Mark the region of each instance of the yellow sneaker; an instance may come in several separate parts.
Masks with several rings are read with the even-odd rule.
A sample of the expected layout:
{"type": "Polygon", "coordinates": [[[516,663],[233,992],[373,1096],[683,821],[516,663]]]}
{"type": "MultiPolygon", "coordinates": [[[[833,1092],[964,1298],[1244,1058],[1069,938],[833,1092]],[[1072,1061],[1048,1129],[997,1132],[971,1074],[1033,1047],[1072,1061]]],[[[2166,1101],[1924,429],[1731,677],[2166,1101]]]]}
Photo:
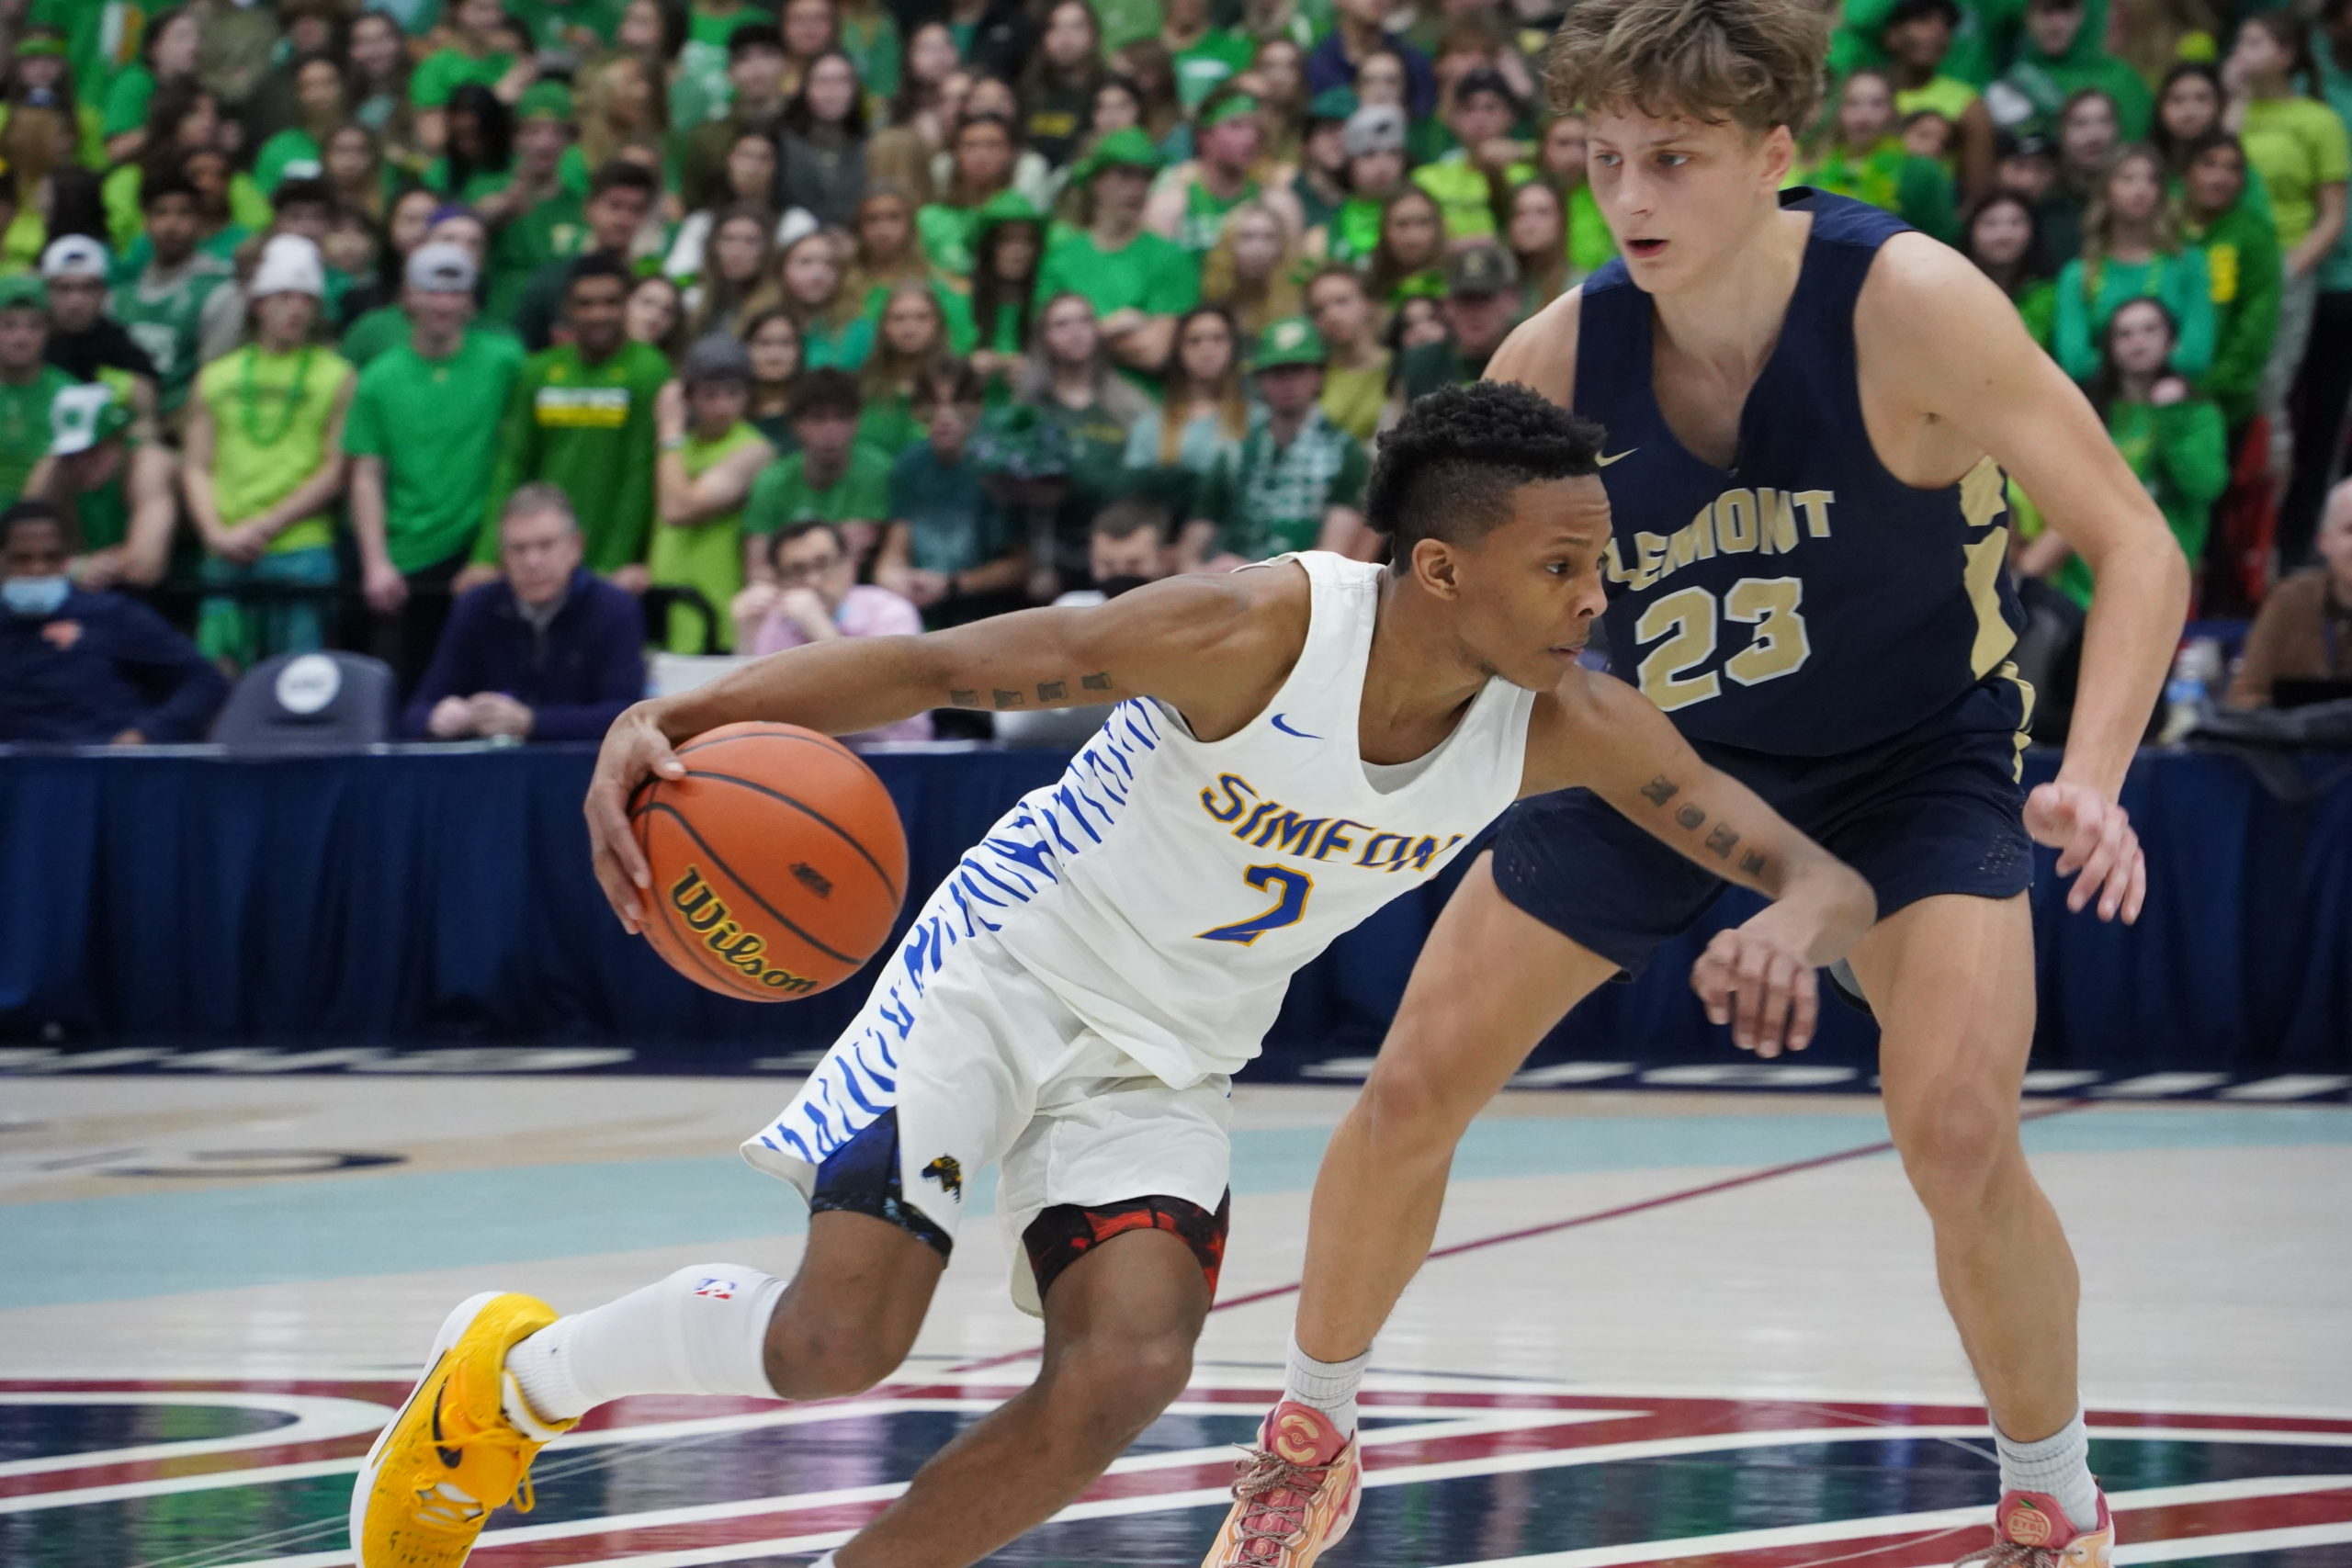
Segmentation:
{"type": "MultiPolygon", "coordinates": [[[[443,1323],[418,1385],[371,1448],[356,1477],[349,1529],[358,1568],[459,1568],[493,1510],[514,1499],[522,1512],[533,1506],[527,1468],[543,1443],[519,1430],[503,1412],[503,1361],[514,1344],[555,1322],[558,1314],[543,1302],[525,1294],[487,1292],[464,1301],[443,1323]]],[[[548,1423],[558,1432],[575,1423],[548,1423]]]]}

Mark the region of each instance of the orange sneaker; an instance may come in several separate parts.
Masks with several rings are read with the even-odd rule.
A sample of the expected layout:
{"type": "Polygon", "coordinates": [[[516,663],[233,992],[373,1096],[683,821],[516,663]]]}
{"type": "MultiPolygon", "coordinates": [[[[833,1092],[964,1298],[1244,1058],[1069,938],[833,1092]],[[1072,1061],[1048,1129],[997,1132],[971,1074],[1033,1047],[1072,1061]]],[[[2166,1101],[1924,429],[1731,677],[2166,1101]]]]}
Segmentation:
{"type": "Polygon", "coordinates": [[[1324,1413],[1287,1399],[1267,1416],[1250,1458],[1237,1465],[1233,1506],[1204,1562],[1204,1568],[1308,1568],[1346,1534],[1355,1516],[1362,1490],[1362,1466],[1356,1437],[1340,1433],[1324,1413]]]}
{"type": "Polygon", "coordinates": [[[2110,1568],[2116,1531],[2104,1495],[2099,1495],[2094,1525],[2077,1530],[2054,1498],[2041,1493],[2011,1491],[1998,1502],[1993,1543],[1960,1559],[1955,1568],[1972,1564],[1978,1568],[2110,1568]]]}
{"type": "MultiPolygon", "coordinates": [[[[544,1441],[519,1430],[504,1413],[504,1358],[514,1343],[555,1321],[557,1314],[546,1303],[526,1294],[492,1292],[472,1297],[455,1309],[440,1329],[419,1384],[371,1448],[356,1479],[350,1516],[351,1541],[358,1568],[459,1568],[492,1512],[512,1500],[524,1512],[532,1506],[528,1466],[544,1441]]],[[[548,1423],[560,1432],[574,1423],[548,1423]]]]}

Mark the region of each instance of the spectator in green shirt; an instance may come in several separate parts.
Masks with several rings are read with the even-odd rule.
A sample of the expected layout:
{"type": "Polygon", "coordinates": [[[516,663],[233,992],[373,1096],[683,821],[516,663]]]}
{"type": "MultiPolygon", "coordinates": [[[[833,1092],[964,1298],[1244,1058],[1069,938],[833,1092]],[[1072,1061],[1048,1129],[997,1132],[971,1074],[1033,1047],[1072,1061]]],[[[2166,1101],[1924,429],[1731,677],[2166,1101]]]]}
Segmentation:
{"type": "Polygon", "coordinates": [[[2205,250],[2216,318],[2214,356],[2200,389],[2216,403],[2233,431],[2243,425],[2255,412],[2262,375],[2275,342],[2283,282],[2281,254],[2270,219],[2250,200],[2247,163],[2241,144],[2224,132],[2215,132],[2196,145],[2188,155],[2180,206],[2182,233],[2205,250]]]}
{"type": "Polygon", "coordinates": [[[1985,196],[1972,208],[1963,227],[1962,251],[2016,305],[2030,335],[2047,351],[2052,342],[2055,310],[2055,288],[2041,262],[2036,211],[2031,202],[2020,193],[2003,189],[1985,196]]]}
{"type": "Polygon", "coordinates": [[[1361,506],[1370,463],[1362,446],[1329,420],[1320,410],[1325,349],[1319,336],[1304,317],[1272,322],[1261,336],[1253,362],[1253,376],[1262,405],[1238,449],[1221,460],[1202,489],[1180,538],[1178,555],[1185,570],[1222,570],[1293,550],[1325,548],[1369,560],[1378,541],[1365,527],[1361,506]]]}
{"type": "Polygon", "coordinates": [[[150,259],[141,269],[118,266],[109,311],[155,363],[160,414],[175,418],[183,406],[203,355],[208,305],[215,292],[232,281],[230,263],[197,249],[200,230],[199,197],[192,184],[175,169],[151,176],[141,188],[150,259]]]}
{"type": "MultiPolygon", "coordinates": [[[[2194,393],[2186,379],[2168,368],[2177,353],[2170,313],[2159,300],[2141,298],[2118,308],[2108,323],[2101,361],[2088,391],[2120,452],[2161,510],[2183,552],[2192,563],[2203,560],[2213,503],[2229,482],[2229,464],[2222,417],[2213,402],[2194,393]]],[[[2089,569],[2053,530],[2044,529],[2020,552],[2018,569],[2030,577],[2056,573],[2056,585],[2086,607],[2094,590],[2089,569]]]]}
{"type": "Polygon", "coordinates": [[[2347,176],[2352,175],[2352,150],[2344,123],[2330,107],[2296,90],[2293,75],[2306,62],[2303,27],[2287,11],[2274,11],[2247,17],[2222,71],[2231,97],[2224,121],[2237,131],[2249,162],[2261,175],[2280,246],[2284,276],[2277,340],[2265,372],[2259,402],[2271,428],[2271,473],[2281,479],[2290,472],[2295,434],[2288,417],[2288,401],[2310,337],[2319,285],[2318,270],[2346,230],[2347,176]]]}
{"type": "Polygon", "coordinates": [[[1183,107],[1189,112],[1199,107],[1213,90],[1250,65],[1254,49],[1250,39],[1212,25],[1212,0],[1162,0],[1162,25],[1159,39],[1174,63],[1177,92],[1183,107]]]}
{"type": "Polygon", "coordinates": [[[1492,193],[1494,180],[1516,185],[1534,176],[1534,166],[1526,161],[1527,149],[1509,133],[1520,116],[1520,106],[1501,73],[1482,66],[1464,73],[1453,85],[1445,118],[1447,127],[1459,145],[1413,172],[1412,179],[1440,204],[1449,243],[1494,238],[1498,232],[1492,193]]]}
{"type": "Polygon", "coordinates": [[[746,581],[752,583],[774,581],[769,537],[789,525],[819,520],[837,526],[860,568],[873,554],[889,515],[890,457],[855,440],[860,401],[855,378],[838,368],[819,368],[805,372],[795,388],[790,420],[799,451],[769,466],[752,485],[743,518],[746,581]]]}
{"type": "Polygon", "coordinates": [[[646,587],[645,547],[654,508],[654,400],[672,375],[669,362],[659,350],[627,336],[623,311],[632,278],[625,264],[609,254],[593,254],[574,260],[564,299],[564,319],[571,341],[530,357],[516,383],[502,429],[500,457],[485,501],[473,565],[459,577],[459,592],[496,578],[498,517],[508,495],[524,483],[553,483],[571,498],[584,538],[587,567],[633,592],[646,587]]]}
{"type": "Polygon", "coordinates": [[[447,16],[452,43],[427,57],[416,68],[409,83],[418,143],[427,154],[437,155],[444,152],[447,136],[447,108],[456,89],[470,83],[492,89],[503,103],[516,103],[536,75],[535,57],[525,51],[523,39],[509,21],[501,0],[452,0],[447,16]]]}
{"type": "Polygon", "coordinates": [[[2144,144],[2127,149],[2111,166],[2086,214],[2083,254],[2064,265],[2058,276],[2052,353],[2062,367],[2079,381],[2086,381],[2098,367],[2109,318],[2125,300],[2150,296],[2164,300],[2175,324],[2172,370],[2193,380],[2204,376],[2212,363],[2216,323],[2210,272],[2202,247],[2182,243],[2165,199],[2164,168],[2160,155],[2144,144]]]}
{"type": "Polygon", "coordinates": [[[901,453],[892,465],[889,485],[889,523],[876,560],[874,581],[900,594],[922,609],[925,626],[935,630],[1020,607],[1029,563],[1024,543],[988,488],[969,442],[982,414],[982,382],[968,365],[953,364],[926,379],[918,390],[915,411],[928,438],[901,453]]]}
{"type": "Polygon", "coordinates": [[[150,20],[141,41],[141,57],[118,73],[104,98],[103,125],[108,159],[119,164],[137,159],[147,142],[147,115],[155,92],[164,83],[194,83],[201,35],[197,17],[187,9],[170,10],[150,20]]]}
{"type": "Polygon", "coordinates": [[[959,117],[947,141],[948,180],[938,200],[922,204],[915,218],[922,249],[934,266],[957,278],[969,277],[974,265],[973,243],[985,216],[999,197],[1012,193],[1016,153],[1012,122],[1000,115],[967,111],[959,117]]]}
{"type": "Polygon", "coordinates": [[[1198,268],[1180,246],[1141,227],[1151,180],[1162,163],[1145,132],[1131,127],[1104,138],[1076,169],[1072,177],[1081,193],[1082,227],[1053,243],[1039,271],[1035,298],[1045,301],[1068,291],[1082,295],[1093,305],[1100,333],[1115,362],[1127,370],[1148,375],[1164,364],[1172,344],[1176,318],[1198,301],[1198,268]]]}
{"type": "Polygon", "coordinates": [[[1128,379],[1114,372],[1093,307],[1083,294],[1072,291],[1048,296],[1038,311],[1035,347],[1020,372],[1016,403],[991,415],[986,436],[1008,435],[1007,446],[1017,446],[1021,430],[1053,461],[1034,470],[1046,483],[1026,486],[1020,497],[1032,540],[1029,596],[1035,603],[1051,602],[1064,588],[1087,581],[1089,528],[1093,515],[1125,489],[1125,454],[1129,432],[1150,404],[1128,379]]]}
{"type": "MultiPolygon", "coordinates": [[[[598,254],[611,257],[626,273],[630,271],[631,246],[661,197],[661,176],[628,157],[615,157],[597,169],[582,212],[583,229],[573,240],[575,255],[598,254]]],[[[548,345],[557,311],[570,282],[571,259],[559,250],[559,258],[544,265],[523,290],[511,323],[527,348],[537,350],[548,345]]]]}
{"type": "Polygon", "coordinates": [[[2016,60],[2001,77],[1985,89],[1985,101],[1997,127],[2018,132],[2047,132],[2054,128],[2054,117],[2070,94],[2091,86],[2106,92],[2118,107],[2121,136],[2133,141],[2148,135],[2154,102],[2147,83],[2131,64],[2107,51],[2097,38],[2085,39],[2087,16],[2085,0],[2029,0],[2016,60]]]}
{"type": "Polygon", "coordinates": [[[282,180],[298,177],[316,179],[323,176],[323,143],[334,130],[351,120],[343,69],[332,55],[313,53],[297,60],[292,69],[295,96],[295,122],[265,141],[255,155],[253,175],[264,195],[273,195],[282,180]]]}
{"type": "Polygon", "coordinates": [[[975,370],[1000,392],[1016,372],[1027,346],[1035,284],[1044,254],[1045,227],[1042,215],[1019,194],[1006,191],[985,206],[975,239],[970,302],[977,345],[970,357],[975,370]]]}
{"type": "Polygon", "coordinates": [[[1954,41],[1962,14],[1955,0],[1898,0],[1883,25],[1881,38],[1888,57],[1887,68],[1894,87],[1897,115],[1906,116],[1922,109],[1933,109],[1952,122],[1960,136],[1955,172],[1961,190],[1972,194],[1990,187],[1995,162],[1994,125],[1982,96],[1974,86],[1943,72],[1944,63],[1954,41]]]}
{"type": "Polygon", "coordinates": [[[648,559],[651,585],[691,589],[700,593],[707,609],[707,622],[673,604],[658,637],[673,653],[731,649],[735,627],[729,609],[744,585],[742,521],[747,498],[757,477],[775,461],[775,451],[745,420],[753,370],[748,352],[732,338],[716,334],[697,342],[685,355],[678,380],[663,389],[657,406],[659,521],[648,559]]]}
{"type": "Polygon", "coordinates": [[[1471,382],[1482,377],[1489,360],[1521,320],[1517,269],[1507,252],[1491,243],[1479,243],[1449,255],[1444,269],[1446,293],[1440,306],[1446,334],[1440,340],[1405,348],[1398,359],[1397,375],[1401,402],[1408,402],[1441,386],[1471,382]]]}
{"type": "Polygon", "coordinates": [[[465,248],[446,242],[421,245],[406,259],[401,306],[410,324],[407,338],[376,355],[360,375],[343,434],[343,449],[352,461],[349,512],[362,568],[362,593],[376,620],[373,649],[399,672],[403,689],[412,686],[432,657],[451,604],[451,585],[467,562],[481,521],[481,498],[492,483],[499,450],[499,429],[525,356],[511,335],[473,327],[478,263],[465,248]]]}
{"type": "Polygon", "coordinates": [[[1938,160],[1911,154],[1897,135],[1893,82],[1884,71],[1866,67],[1849,75],[1839,89],[1835,114],[1826,134],[1806,164],[1792,175],[1793,181],[1880,207],[1932,236],[1950,243],[1959,236],[1952,178],[1938,160]]]}
{"type": "Polygon", "coordinates": [[[1203,105],[1195,133],[1196,157],[1167,172],[1148,201],[1142,221],[1148,230],[1176,243],[1195,264],[1216,245],[1227,216],[1244,204],[1258,202],[1274,212],[1291,235],[1304,232],[1304,219],[1288,189],[1264,190],[1251,173],[1266,149],[1264,108],[1257,97],[1237,89],[1221,89],[1203,105]]]}
{"type": "Polygon", "coordinates": [[[0,509],[15,502],[23,492],[33,471],[49,451],[52,439],[52,406],[59,394],[74,384],[73,378],[45,361],[48,330],[46,289],[38,277],[18,275],[0,277],[0,509]]]}

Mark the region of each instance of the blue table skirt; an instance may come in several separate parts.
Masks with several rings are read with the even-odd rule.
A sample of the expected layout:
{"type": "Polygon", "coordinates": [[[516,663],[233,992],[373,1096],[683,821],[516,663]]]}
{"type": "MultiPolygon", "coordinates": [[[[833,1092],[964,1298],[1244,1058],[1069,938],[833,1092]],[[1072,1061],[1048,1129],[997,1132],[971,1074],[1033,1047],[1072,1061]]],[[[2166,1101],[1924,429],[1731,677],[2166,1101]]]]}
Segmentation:
{"type": "MultiPolygon", "coordinates": [[[[243,761],[205,754],[0,754],[0,1037],[191,1042],[613,1040],[637,1047],[641,1064],[689,1070],[826,1044],[863,998],[863,978],[799,1003],[763,1006],[710,995],[673,973],[608,915],[589,868],[579,804],[592,754],[564,747],[467,750],[425,748],[375,754],[243,761]]],[[[2307,807],[2280,805],[2233,759],[2165,750],[2142,756],[2125,798],[2150,850],[2151,897],[2136,930],[2068,915],[2045,852],[2035,891],[2041,1007],[2035,1065],[2107,1070],[2342,1071],[2352,1060],[2352,783],[2336,782],[2307,807]]],[[[1297,979],[1268,1051],[1295,1058],[1374,1048],[1451,877],[1347,935],[1297,979]]],[[[940,749],[874,755],[908,825],[915,888],[926,889],[1014,797],[1059,773],[1055,753],[940,749]]],[[[1648,1064],[1731,1057],[1686,987],[1689,962],[1717,925],[1742,919],[1754,901],[1738,893],[1638,982],[1607,987],[1557,1031],[1538,1059],[1591,1056],[1648,1064]]],[[[1831,1003],[1815,1060],[1865,1063],[1875,1034],[1866,1020],[1831,1003]]],[[[2029,755],[2030,782],[2049,776],[2054,757],[2029,755]]]]}

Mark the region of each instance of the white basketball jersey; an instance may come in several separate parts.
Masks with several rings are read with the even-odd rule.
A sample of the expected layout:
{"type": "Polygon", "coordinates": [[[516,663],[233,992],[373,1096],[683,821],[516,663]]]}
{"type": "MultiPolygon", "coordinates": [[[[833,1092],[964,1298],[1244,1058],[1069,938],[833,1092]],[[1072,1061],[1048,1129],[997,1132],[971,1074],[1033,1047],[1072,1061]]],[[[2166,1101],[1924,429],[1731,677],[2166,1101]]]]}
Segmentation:
{"type": "Polygon", "coordinates": [[[1380,772],[1410,779],[1385,793],[1369,778],[1358,749],[1359,707],[1385,569],[1317,551],[1291,557],[1311,580],[1311,615],[1301,656],[1272,703],[1236,735],[1212,743],[1196,740],[1175,711],[1148,698],[1120,704],[1057,783],[1026,795],[966,854],[928,903],[879,987],[915,991],[962,941],[991,939],[1060,996],[1079,1018],[1174,1088],[1235,1070],[1257,1055],[1295,972],[1384,905],[1431,877],[1519,793],[1532,693],[1491,679],[1449,737],[1421,762],[1380,772]]]}

